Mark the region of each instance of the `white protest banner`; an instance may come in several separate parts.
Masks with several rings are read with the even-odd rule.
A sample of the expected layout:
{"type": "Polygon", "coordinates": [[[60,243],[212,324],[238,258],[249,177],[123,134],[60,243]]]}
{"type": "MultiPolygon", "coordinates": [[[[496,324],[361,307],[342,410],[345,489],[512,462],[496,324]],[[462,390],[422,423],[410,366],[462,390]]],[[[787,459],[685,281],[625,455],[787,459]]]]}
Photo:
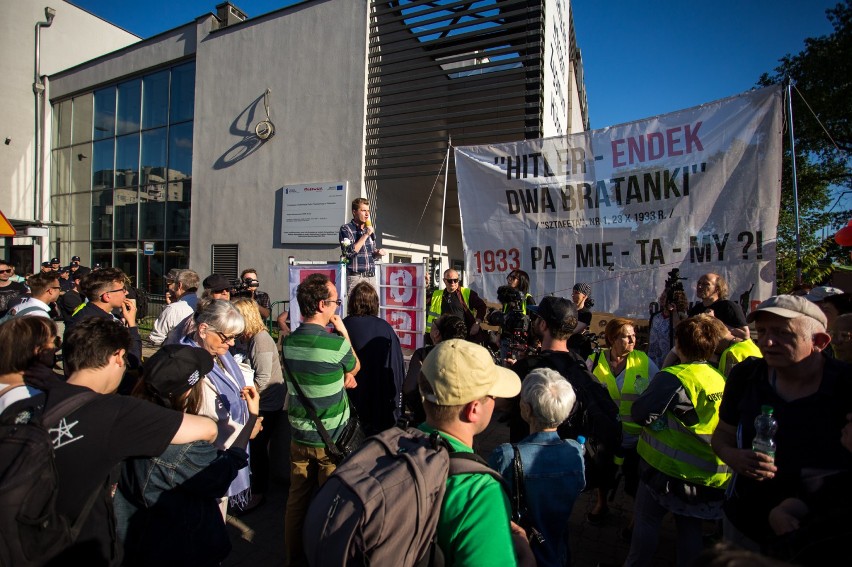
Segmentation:
{"type": "Polygon", "coordinates": [[[751,300],[764,299],[774,293],[776,236],[781,185],[782,130],[782,92],[780,87],[769,87],[666,115],[569,136],[490,145],[458,147],[455,152],[467,285],[492,301],[510,269],[523,269],[531,276],[530,292],[538,299],[549,294],[569,297],[574,282],[589,282],[597,310],[633,317],[647,317],[649,303],[657,299],[671,270],[678,267],[689,298],[693,300],[695,280],[710,271],[727,277],[733,301],[754,284],[751,300]]]}

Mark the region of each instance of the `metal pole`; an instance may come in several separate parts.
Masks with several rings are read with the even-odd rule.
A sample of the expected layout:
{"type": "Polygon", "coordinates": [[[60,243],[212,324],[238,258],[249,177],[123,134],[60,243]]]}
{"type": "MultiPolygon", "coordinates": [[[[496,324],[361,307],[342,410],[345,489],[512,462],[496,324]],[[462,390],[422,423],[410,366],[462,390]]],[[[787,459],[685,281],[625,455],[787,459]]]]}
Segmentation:
{"type": "Polygon", "coordinates": [[[448,137],[448,146],[447,150],[445,170],[444,191],[442,205],[441,227],[440,234],[439,257],[439,267],[442,263],[441,261],[443,254],[443,246],[444,224],[448,180],[449,160],[451,145],[451,137],[448,137]]]}
{"type": "Polygon", "coordinates": [[[35,97],[35,123],[33,184],[34,198],[34,221],[40,221],[42,209],[41,205],[42,169],[42,160],[40,143],[43,138],[40,117],[42,113],[42,99],[45,88],[40,76],[40,28],[51,26],[56,13],[55,9],[48,7],[44,8],[46,21],[36,22],[34,30],[35,38],[34,61],[34,77],[33,90],[35,97]]]}
{"type": "Polygon", "coordinates": [[[786,84],[788,119],[791,155],[792,175],[792,186],[794,202],[795,235],[796,239],[796,284],[802,284],[802,263],[801,248],[799,207],[797,181],[796,158],[795,142],[793,120],[791,89],[792,81],[789,76],[785,80],[786,84]]]}

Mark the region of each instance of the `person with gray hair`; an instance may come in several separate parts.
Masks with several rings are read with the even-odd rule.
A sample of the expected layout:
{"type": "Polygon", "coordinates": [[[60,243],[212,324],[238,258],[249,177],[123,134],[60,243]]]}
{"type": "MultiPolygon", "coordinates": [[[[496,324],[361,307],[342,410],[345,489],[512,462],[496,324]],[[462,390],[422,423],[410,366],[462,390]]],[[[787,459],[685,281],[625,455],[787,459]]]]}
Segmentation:
{"type": "Polygon", "coordinates": [[[154,345],[161,345],[166,339],[170,331],[194,312],[198,301],[197,292],[200,282],[200,277],[193,269],[176,270],[174,277],[168,284],[168,291],[172,299],[154,323],[149,339],[154,345]]]}
{"type": "MultiPolygon", "coordinates": [[[[773,539],[769,518],[770,510],[787,498],[805,496],[825,479],[820,478],[828,471],[852,470],[852,454],[840,443],[841,433],[848,423],[847,415],[852,414],[852,368],[849,364],[824,355],[833,338],[826,331],[827,317],[817,305],[802,297],[790,295],[776,295],[762,302],[747,317],[747,321],[755,324],[758,346],[764,358],[749,358],[734,367],[725,384],[719,412],[719,419],[712,436],[711,445],[717,455],[736,473],[727,489],[728,497],[724,509],[724,539],[747,549],[759,551],[773,539]],[[753,450],[751,442],[755,435],[754,419],[766,404],[772,407],[779,423],[775,440],[778,448],[772,456],[753,450]]],[[[845,513],[849,500],[838,498],[836,503],[845,513]]]]}
{"type": "Polygon", "coordinates": [[[500,473],[512,488],[513,520],[519,522],[516,514],[521,513],[520,524],[529,534],[534,526],[541,538],[531,538],[531,546],[539,567],[570,565],[570,555],[568,529],[570,516],[576,499],[585,486],[585,469],[581,445],[574,439],[560,439],[556,428],[565,421],[574,409],[576,397],[573,387],[558,371],[548,368],[538,368],[529,373],[523,381],[520,396],[521,415],[529,425],[530,435],[516,444],[505,443],[494,449],[489,459],[489,465],[500,473]]]}
{"type": "MultiPolygon", "coordinates": [[[[240,394],[247,385],[239,365],[229,351],[239,334],[243,333],[245,326],[243,315],[227,300],[211,300],[203,309],[197,310],[194,316],[195,330],[180,340],[179,344],[204,348],[214,360],[213,369],[203,377],[202,401],[198,414],[212,418],[217,422],[218,434],[214,444],[219,450],[228,450],[249,418],[248,405],[240,394]]],[[[250,498],[249,468],[240,469],[227,494],[231,503],[241,509],[247,504],[250,498]]],[[[259,417],[251,437],[255,437],[261,428],[262,417],[259,417]]],[[[223,515],[228,501],[222,501],[223,515]]]]}

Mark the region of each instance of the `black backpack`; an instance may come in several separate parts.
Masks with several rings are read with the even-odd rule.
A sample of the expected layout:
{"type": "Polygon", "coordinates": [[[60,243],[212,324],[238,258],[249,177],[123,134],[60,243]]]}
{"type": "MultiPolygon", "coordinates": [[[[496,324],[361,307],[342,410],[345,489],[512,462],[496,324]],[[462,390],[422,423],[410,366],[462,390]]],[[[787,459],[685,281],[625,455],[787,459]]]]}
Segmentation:
{"type": "Polygon", "coordinates": [[[73,522],[56,512],[58,477],[49,429],[59,423],[61,419],[84,405],[98,396],[96,392],[88,391],[74,394],[44,411],[45,394],[11,404],[0,416],[0,565],[20,567],[42,564],[74,542],[98,495],[103,489],[102,485],[92,494],[78,517],[73,522]]]}
{"type": "Polygon", "coordinates": [[[490,474],[506,489],[503,478],[474,453],[453,452],[448,443],[436,433],[428,434],[413,428],[393,427],[367,439],[361,447],[341,463],[319,491],[309,507],[303,530],[305,554],[311,566],[339,567],[345,565],[391,565],[402,567],[443,565],[444,556],[434,539],[443,500],[448,475],[473,473],[490,474]]]}

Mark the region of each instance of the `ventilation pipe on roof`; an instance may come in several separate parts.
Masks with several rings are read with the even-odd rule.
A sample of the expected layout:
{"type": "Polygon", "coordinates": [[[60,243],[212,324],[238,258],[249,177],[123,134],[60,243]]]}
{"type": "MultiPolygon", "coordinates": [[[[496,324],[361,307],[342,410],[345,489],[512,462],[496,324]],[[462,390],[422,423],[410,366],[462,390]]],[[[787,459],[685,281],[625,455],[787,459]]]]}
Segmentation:
{"type": "Polygon", "coordinates": [[[238,8],[229,2],[224,2],[216,6],[216,16],[220,23],[220,29],[224,28],[243,21],[247,20],[247,15],[238,8]]]}

